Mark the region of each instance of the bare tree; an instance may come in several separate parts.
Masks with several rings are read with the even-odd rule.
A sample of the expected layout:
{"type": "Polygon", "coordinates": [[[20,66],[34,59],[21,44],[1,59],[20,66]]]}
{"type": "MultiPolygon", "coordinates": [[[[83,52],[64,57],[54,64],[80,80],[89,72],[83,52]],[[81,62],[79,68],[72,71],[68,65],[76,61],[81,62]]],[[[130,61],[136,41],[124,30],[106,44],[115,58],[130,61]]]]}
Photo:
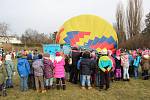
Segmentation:
{"type": "Polygon", "coordinates": [[[51,41],[49,38],[49,36],[43,33],[40,33],[36,30],[31,29],[27,29],[23,35],[22,33],[21,39],[22,43],[29,45],[27,44],[37,44],[50,43],[51,41]]]}
{"type": "Polygon", "coordinates": [[[119,43],[121,43],[125,41],[126,40],[125,27],[125,22],[124,17],[125,19],[124,15],[125,17],[124,10],[123,6],[121,2],[119,2],[117,6],[116,17],[116,29],[118,36],[119,43]]]}
{"type": "Polygon", "coordinates": [[[141,27],[142,13],[142,4],[143,0],[128,0],[128,5],[126,10],[127,18],[127,28],[128,38],[132,37],[140,33],[141,31],[141,27]]]}
{"type": "Polygon", "coordinates": [[[7,34],[8,28],[9,30],[8,24],[4,23],[1,23],[0,21],[0,36],[5,36],[6,38],[7,34]]]}

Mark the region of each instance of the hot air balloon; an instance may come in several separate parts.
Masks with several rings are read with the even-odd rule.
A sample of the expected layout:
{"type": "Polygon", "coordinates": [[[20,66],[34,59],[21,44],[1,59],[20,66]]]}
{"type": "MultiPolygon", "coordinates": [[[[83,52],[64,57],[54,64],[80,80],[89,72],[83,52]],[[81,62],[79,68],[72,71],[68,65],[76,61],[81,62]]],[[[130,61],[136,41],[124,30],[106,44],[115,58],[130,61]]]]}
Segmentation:
{"type": "Polygon", "coordinates": [[[83,46],[87,47],[91,49],[97,50],[98,52],[102,50],[104,48],[108,48],[106,49],[114,51],[117,47],[118,41],[117,35],[111,24],[110,24],[106,21],[98,16],[92,15],[79,15],[81,16],[77,16],[70,19],[63,24],[58,33],[56,36],[56,43],[63,44],[70,44],[72,46],[83,46]]]}

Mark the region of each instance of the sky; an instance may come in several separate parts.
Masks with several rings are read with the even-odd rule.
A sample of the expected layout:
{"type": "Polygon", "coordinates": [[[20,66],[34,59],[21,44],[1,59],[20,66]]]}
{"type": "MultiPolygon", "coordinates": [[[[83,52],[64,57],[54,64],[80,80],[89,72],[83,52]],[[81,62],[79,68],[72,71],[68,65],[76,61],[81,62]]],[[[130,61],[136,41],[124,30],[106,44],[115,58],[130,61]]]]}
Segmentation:
{"type": "MultiPolygon", "coordinates": [[[[81,14],[93,14],[99,16],[100,16],[112,24],[115,23],[115,17],[117,5],[120,1],[123,2],[124,5],[126,5],[128,0],[0,0],[0,22],[4,22],[8,24],[10,29],[10,33],[19,34],[21,34],[25,32],[25,30],[29,28],[34,29],[42,33],[51,33],[57,30],[62,26],[64,22],[71,18],[71,17],[80,15],[81,14]]],[[[143,0],[143,18],[149,11],[150,13],[150,0],[143,0]]]]}

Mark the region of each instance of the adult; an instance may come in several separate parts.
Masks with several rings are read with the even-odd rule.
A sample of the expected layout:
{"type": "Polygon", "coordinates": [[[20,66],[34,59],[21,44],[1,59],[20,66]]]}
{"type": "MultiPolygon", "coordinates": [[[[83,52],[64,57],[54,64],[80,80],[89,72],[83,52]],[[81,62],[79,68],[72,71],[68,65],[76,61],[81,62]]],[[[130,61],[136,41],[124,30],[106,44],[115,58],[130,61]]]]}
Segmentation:
{"type": "Polygon", "coordinates": [[[70,79],[69,81],[75,84],[77,84],[79,71],[78,71],[77,67],[77,63],[80,58],[81,54],[81,53],[78,49],[77,47],[73,47],[72,50],[71,54],[72,62],[71,70],[70,79]]]}

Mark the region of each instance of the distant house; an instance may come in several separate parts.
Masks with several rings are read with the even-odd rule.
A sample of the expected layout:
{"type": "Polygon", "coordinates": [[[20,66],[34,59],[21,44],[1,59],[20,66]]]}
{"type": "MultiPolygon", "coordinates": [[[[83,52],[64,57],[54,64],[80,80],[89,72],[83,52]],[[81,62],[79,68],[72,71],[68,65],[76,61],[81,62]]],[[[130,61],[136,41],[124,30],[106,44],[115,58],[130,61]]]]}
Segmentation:
{"type": "Polygon", "coordinates": [[[0,44],[6,43],[15,44],[23,44],[20,42],[22,41],[18,39],[14,36],[0,36],[0,44]]]}

